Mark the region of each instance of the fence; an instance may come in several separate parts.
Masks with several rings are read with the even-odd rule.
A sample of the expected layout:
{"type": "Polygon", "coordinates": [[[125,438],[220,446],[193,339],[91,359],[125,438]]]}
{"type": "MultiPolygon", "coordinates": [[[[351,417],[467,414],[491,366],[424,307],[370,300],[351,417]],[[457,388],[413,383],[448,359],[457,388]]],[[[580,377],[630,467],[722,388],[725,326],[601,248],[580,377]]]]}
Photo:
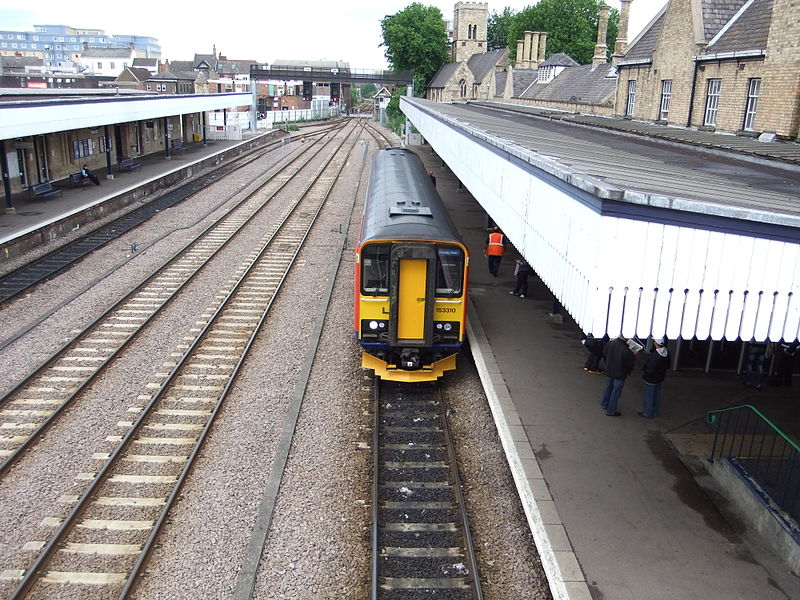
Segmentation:
{"type": "Polygon", "coordinates": [[[709,412],[705,419],[716,431],[710,459],[726,459],[749,475],[774,502],[779,507],[796,521],[800,515],[800,447],[756,408],[748,405],[709,412]]]}

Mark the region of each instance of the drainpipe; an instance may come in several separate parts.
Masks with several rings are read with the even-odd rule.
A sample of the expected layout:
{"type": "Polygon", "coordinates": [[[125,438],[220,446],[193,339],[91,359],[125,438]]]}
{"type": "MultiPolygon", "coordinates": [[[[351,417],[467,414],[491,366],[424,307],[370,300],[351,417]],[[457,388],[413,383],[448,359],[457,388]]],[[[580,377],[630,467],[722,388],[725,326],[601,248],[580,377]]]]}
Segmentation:
{"type": "Polygon", "coordinates": [[[693,107],[695,98],[697,78],[699,63],[696,59],[695,62],[690,94],[688,110],[688,116],[686,128],[691,127],[693,115],[693,107]]]}

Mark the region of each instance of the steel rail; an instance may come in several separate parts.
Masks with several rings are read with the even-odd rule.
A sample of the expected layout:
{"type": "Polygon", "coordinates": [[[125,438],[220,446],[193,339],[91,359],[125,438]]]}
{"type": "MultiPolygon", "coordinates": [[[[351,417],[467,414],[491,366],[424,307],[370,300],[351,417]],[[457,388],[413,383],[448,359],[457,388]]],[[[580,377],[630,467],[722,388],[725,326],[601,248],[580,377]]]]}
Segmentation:
{"type": "MultiPolygon", "coordinates": [[[[12,600],[25,597],[37,580],[42,568],[57,550],[117,463],[142,429],[150,416],[194,355],[196,350],[232,302],[241,288],[260,265],[260,261],[272,247],[278,236],[287,230],[291,218],[298,213],[298,208],[310,193],[336,155],[335,152],[307,186],[306,192],[297,199],[284,219],[264,243],[257,256],[253,259],[184,354],[126,434],[51,538],[46,543],[36,560],[26,571],[21,581],[11,596],[12,600]]],[[[132,571],[128,575],[119,597],[126,598],[138,582],[138,574],[145,564],[153,548],[153,544],[166,519],[167,515],[179,492],[210,429],[252,346],[266,319],[271,307],[324,204],[333,185],[333,181],[313,215],[309,217],[305,233],[298,242],[283,274],[256,324],[213,409],[165,504],[159,517],[141,551],[132,571]]]]}
{"type": "MultiPolygon", "coordinates": [[[[183,202],[216,181],[220,174],[218,168],[181,185],[106,224],[96,228],[75,240],[69,242],[7,273],[0,275],[0,307],[32,287],[68,269],[88,254],[127,233],[159,212],[183,202]]],[[[223,177],[246,167],[277,147],[281,147],[285,142],[275,141],[262,148],[254,148],[245,154],[236,157],[221,169],[225,170],[223,177]]],[[[308,136],[323,134],[333,128],[329,128],[308,134],[308,136]]]]}
{"type": "MultiPolygon", "coordinates": [[[[171,268],[183,257],[190,253],[216,231],[226,224],[226,220],[234,217],[237,211],[267,185],[301,159],[305,158],[295,174],[333,141],[333,137],[310,155],[306,153],[299,155],[277,172],[268,176],[219,219],[210,225],[192,241],[168,259],[163,265],[147,276],[128,293],[106,310],[96,319],[14,386],[0,398],[0,410],[15,400],[15,396],[26,388],[35,384],[37,378],[65,358],[68,352],[85,341],[118,311],[171,268]]],[[[0,479],[20,458],[82,393],[143,330],[155,317],[159,315],[219,252],[234,238],[237,233],[256,217],[273,196],[279,192],[291,180],[287,177],[269,197],[253,210],[251,214],[234,229],[227,238],[200,263],[194,265],[194,269],[155,309],[150,315],[141,320],[139,327],[128,336],[74,388],[67,395],[48,417],[32,430],[0,463],[0,479]]]]}

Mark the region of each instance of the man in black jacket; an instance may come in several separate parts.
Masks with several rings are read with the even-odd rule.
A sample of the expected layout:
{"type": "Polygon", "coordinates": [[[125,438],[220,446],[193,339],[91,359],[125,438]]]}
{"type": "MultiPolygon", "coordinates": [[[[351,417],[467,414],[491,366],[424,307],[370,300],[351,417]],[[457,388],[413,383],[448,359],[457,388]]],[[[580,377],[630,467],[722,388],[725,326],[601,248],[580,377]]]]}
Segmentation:
{"type": "Polygon", "coordinates": [[[635,354],[630,347],[627,339],[621,336],[611,341],[606,345],[604,353],[605,361],[605,373],[607,380],[601,399],[601,407],[607,416],[618,416],[622,414],[617,411],[617,403],[622,391],[626,377],[633,371],[635,354]]]}
{"type": "Polygon", "coordinates": [[[636,413],[641,417],[649,419],[659,415],[661,395],[661,385],[665,378],[669,362],[669,357],[664,338],[655,338],[653,341],[653,349],[644,366],[642,373],[642,377],[644,384],[643,407],[642,412],[636,413]]]}

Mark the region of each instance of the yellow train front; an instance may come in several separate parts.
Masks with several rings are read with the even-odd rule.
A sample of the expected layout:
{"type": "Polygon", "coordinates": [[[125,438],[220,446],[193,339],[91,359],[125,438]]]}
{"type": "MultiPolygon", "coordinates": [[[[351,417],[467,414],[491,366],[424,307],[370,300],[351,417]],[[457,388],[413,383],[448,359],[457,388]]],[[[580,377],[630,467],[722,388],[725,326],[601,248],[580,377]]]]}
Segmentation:
{"type": "Polygon", "coordinates": [[[431,177],[416,154],[401,148],[386,148],[378,151],[373,162],[361,225],[360,239],[356,252],[354,329],[356,338],[362,349],[362,367],[371,369],[382,379],[411,382],[437,380],[445,371],[455,369],[456,355],[464,343],[469,255],[437,192],[431,177]]]}

